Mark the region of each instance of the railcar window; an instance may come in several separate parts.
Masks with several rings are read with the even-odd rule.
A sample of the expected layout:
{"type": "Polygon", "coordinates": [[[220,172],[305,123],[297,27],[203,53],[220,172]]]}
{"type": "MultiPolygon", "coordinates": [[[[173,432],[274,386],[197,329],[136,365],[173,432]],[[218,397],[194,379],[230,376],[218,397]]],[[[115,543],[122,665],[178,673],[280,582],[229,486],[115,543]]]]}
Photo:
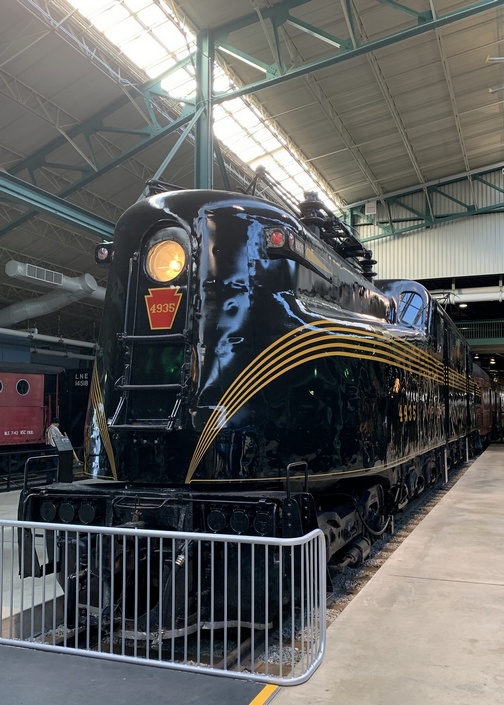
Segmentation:
{"type": "Polygon", "coordinates": [[[402,292],[400,298],[398,318],[401,322],[409,325],[413,325],[417,326],[423,324],[424,306],[422,298],[418,293],[412,292],[402,292]]]}
{"type": "Polygon", "coordinates": [[[27,380],[22,379],[18,381],[16,385],[16,389],[19,395],[24,396],[29,393],[30,387],[30,386],[27,380]]]}

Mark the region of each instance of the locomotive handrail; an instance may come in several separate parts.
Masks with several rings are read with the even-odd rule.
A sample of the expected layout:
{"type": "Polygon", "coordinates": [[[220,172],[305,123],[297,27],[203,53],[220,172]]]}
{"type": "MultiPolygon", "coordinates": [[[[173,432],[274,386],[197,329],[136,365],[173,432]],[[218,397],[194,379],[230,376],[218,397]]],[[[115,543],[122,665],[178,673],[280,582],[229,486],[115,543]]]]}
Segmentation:
{"type": "Polygon", "coordinates": [[[160,341],[165,341],[185,343],[186,339],[185,335],[180,333],[166,334],[140,335],[132,335],[125,333],[118,333],[116,337],[120,340],[129,341],[143,342],[160,341]]]}
{"type": "Polygon", "coordinates": [[[37,461],[44,460],[46,463],[46,473],[54,472],[56,476],[56,481],[59,481],[60,461],[59,455],[56,453],[50,454],[36,456],[32,456],[27,459],[24,465],[23,484],[23,489],[26,490],[28,486],[28,468],[32,461],[37,461]],[[47,467],[47,462],[50,458],[52,462],[56,462],[56,467],[51,468],[47,467]]]}

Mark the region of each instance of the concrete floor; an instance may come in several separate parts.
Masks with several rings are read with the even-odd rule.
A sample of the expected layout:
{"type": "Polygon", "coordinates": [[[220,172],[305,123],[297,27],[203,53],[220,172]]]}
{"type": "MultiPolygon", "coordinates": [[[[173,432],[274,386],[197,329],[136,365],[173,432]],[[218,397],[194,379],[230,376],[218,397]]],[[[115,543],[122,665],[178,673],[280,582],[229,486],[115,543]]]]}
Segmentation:
{"type": "Polygon", "coordinates": [[[272,705],[333,705],[337,703],[352,705],[496,705],[504,703],[504,445],[493,445],[480,456],[450,491],[400,546],[330,627],[327,636],[327,649],[322,665],[308,683],[294,688],[281,688],[276,695],[272,705]]]}

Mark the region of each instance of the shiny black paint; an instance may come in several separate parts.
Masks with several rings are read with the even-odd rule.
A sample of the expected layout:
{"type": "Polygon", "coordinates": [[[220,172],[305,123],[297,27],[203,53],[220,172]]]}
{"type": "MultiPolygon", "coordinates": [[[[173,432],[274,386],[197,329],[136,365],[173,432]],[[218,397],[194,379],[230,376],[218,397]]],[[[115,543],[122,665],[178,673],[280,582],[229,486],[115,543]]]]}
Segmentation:
{"type": "MultiPolygon", "coordinates": [[[[328,487],[343,476],[387,472],[393,468],[472,430],[473,420],[468,417],[466,390],[453,388],[431,368],[436,361],[453,366],[461,383],[468,376],[466,344],[421,287],[407,282],[384,283],[384,294],[288,213],[277,206],[251,197],[220,192],[195,191],[159,194],[129,209],[118,223],[101,338],[103,353],[99,368],[107,418],[113,417],[121,395],[114,387],[129,363],[134,380],[150,382],[158,374],[159,382],[181,381],[183,391],[148,390],[131,392],[121,412],[131,429],[110,429],[119,478],[135,482],[171,485],[202,482],[283,482],[287,465],[300,460],[308,462],[310,488],[328,487]],[[185,350],[156,343],[150,370],[145,361],[145,343],[127,348],[116,338],[125,330],[136,335],[151,336],[143,297],[155,286],[143,269],[145,242],[160,228],[172,223],[185,231],[191,258],[189,269],[175,283],[184,295],[171,332],[185,335],[185,350]],[[401,292],[411,289],[420,293],[425,313],[419,326],[398,323],[401,292]],[[166,433],[133,428],[138,419],[168,416],[178,395],[183,398],[174,430],[166,433]],[[296,237],[304,256],[285,247],[275,251],[267,247],[264,228],[282,228],[296,237]],[[253,366],[255,390],[239,389],[226,399],[226,394],[249,364],[253,366]],[[220,427],[194,467],[193,452],[216,418],[220,427]],[[415,350],[429,359],[418,363],[424,374],[408,364],[415,350]],[[270,349],[272,358],[265,362],[264,351],[270,349]],[[441,328],[440,339],[435,340],[434,329],[441,328]]],[[[89,466],[92,475],[102,474],[108,463],[99,436],[91,427],[89,466]]]]}
{"type": "MultiPolygon", "coordinates": [[[[440,476],[445,466],[463,456],[466,441],[476,433],[474,404],[477,394],[468,347],[446,315],[418,283],[402,281],[370,283],[360,270],[281,207],[249,196],[214,191],[161,192],[131,207],[117,224],[100,340],[100,351],[91,387],[85,469],[93,477],[114,475],[123,482],[59,485],[23,491],[18,515],[22,519],[68,522],[69,511],[83,524],[284,537],[302,535],[317,527],[325,533],[327,561],[347,565],[350,553],[363,556],[372,536],[385,532],[391,515],[440,476]],[[148,244],[172,232],[188,253],[187,265],[170,287],[151,281],[144,267],[148,244]],[[162,328],[148,314],[147,304],[156,296],[182,296],[170,327],[162,328]],[[285,243],[273,248],[267,233],[283,231],[285,243]]],[[[239,613],[236,590],[227,594],[227,611],[207,592],[197,608],[219,621],[239,613]]],[[[257,595],[267,572],[271,600],[279,566],[272,555],[269,565],[256,566],[257,595]]],[[[161,617],[163,630],[176,630],[188,607],[179,595],[174,611],[161,617]]],[[[129,619],[131,596],[118,594],[113,598],[116,620],[129,619]]],[[[168,590],[178,570],[174,556],[167,554],[163,588],[168,590]]],[[[71,592],[68,575],[78,574],[76,559],[58,575],[67,592],[71,592]]],[[[228,584],[233,586],[239,561],[229,560],[228,584]]],[[[196,564],[189,555],[188,576],[196,581],[196,564]]],[[[223,577],[226,563],[222,555],[216,562],[217,574],[223,577]]],[[[264,628],[266,616],[257,605],[255,620],[264,628]]],[[[140,616],[146,608],[145,595],[137,604],[140,616]]],[[[114,585],[123,585],[123,575],[118,571],[114,585]]],[[[279,609],[279,604],[269,604],[270,616],[279,609]]],[[[253,615],[241,614],[247,624],[253,615]]]]}

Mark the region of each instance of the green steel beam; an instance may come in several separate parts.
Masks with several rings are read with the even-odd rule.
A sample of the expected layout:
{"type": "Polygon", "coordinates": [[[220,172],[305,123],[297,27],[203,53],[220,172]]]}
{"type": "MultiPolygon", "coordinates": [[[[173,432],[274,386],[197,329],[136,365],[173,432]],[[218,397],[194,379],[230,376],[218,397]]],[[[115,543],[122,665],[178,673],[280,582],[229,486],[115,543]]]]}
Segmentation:
{"type": "Polygon", "coordinates": [[[374,240],[415,231],[471,216],[500,212],[504,212],[503,188],[484,178],[483,175],[496,174],[501,175],[504,163],[499,163],[491,168],[487,167],[461,175],[457,178],[453,177],[427,184],[420,185],[415,188],[393,193],[374,199],[380,202],[387,214],[387,219],[365,215],[365,201],[351,204],[346,208],[345,219],[355,227],[371,225],[380,228],[380,233],[369,237],[362,236],[362,242],[368,242],[374,240]],[[480,182],[487,190],[487,205],[481,206],[463,201],[446,191],[447,187],[456,183],[469,182],[469,179],[480,182]],[[419,197],[418,194],[427,194],[424,211],[418,208],[418,198],[415,201],[415,205],[408,203],[408,197],[419,197]],[[461,207],[453,212],[445,212],[441,207],[442,198],[461,207]],[[411,212],[412,217],[408,219],[403,215],[399,218],[393,217],[394,205],[411,212]],[[437,207],[435,213],[428,207],[428,203],[434,203],[437,207]],[[495,195],[494,202],[490,203],[492,191],[495,195]],[[400,225],[407,220],[408,225],[400,225]]]}
{"type": "Polygon", "coordinates": [[[112,240],[114,231],[114,224],[107,220],[93,214],[88,211],[49,193],[18,178],[5,172],[0,172],[0,196],[9,200],[15,201],[36,209],[37,212],[42,212],[52,216],[66,223],[84,230],[95,235],[102,240],[108,241],[112,240]]]}
{"type": "MultiPolygon", "coordinates": [[[[232,91],[214,96],[214,103],[218,104],[237,97],[270,88],[294,78],[298,78],[329,67],[350,59],[367,54],[440,28],[454,22],[472,17],[504,5],[504,0],[480,0],[482,1],[444,13],[439,13],[434,17],[429,13],[425,13],[416,18],[416,23],[406,29],[364,43],[354,47],[348,41],[342,45],[337,53],[314,62],[309,62],[301,66],[290,69],[276,76],[268,77],[263,80],[246,85],[232,91]]],[[[217,47],[221,43],[225,43],[229,48],[228,35],[233,31],[261,20],[254,14],[213,31],[213,39],[217,47]]],[[[277,25],[283,22],[296,21],[289,13],[291,3],[286,2],[261,11],[261,17],[273,19],[277,25]]],[[[292,6],[304,4],[303,0],[293,2],[292,6]]],[[[404,7],[396,3],[398,11],[405,11],[404,7]]]]}
{"type": "Polygon", "coordinates": [[[208,32],[198,33],[197,42],[196,67],[197,84],[196,89],[197,94],[196,103],[197,108],[203,108],[196,122],[195,133],[195,153],[194,182],[195,188],[208,189],[213,188],[213,142],[212,109],[213,63],[214,56],[212,43],[208,32]]]}
{"type": "MultiPolygon", "coordinates": [[[[151,145],[184,126],[193,117],[194,113],[191,113],[183,115],[157,131],[152,131],[149,138],[142,139],[136,144],[122,152],[108,162],[100,165],[97,171],[90,170],[86,172],[78,179],[58,194],[61,199],[77,191],[105,173],[118,166],[145,149],[146,147],[151,145]]],[[[24,214],[6,226],[0,229],[0,237],[15,228],[18,227],[31,218],[36,214],[37,210],[33,209],[24,214]]],[[[38,156],[42,157],[42,149],[38,156]]],[[[23,182],[28,186],[28,182],[23,182]]]]}
{"type": "MultiPolygon", "coordinates": [[[[418,13],[394,0],[381,0],[395,10],[412,14],[412,27],[360,44],[343,39],[338,51],[320,60],[289,69],[283,66],[277,30],[287,22],[333,46],[340,43],[339,38],[298,19],[289,13],[296,8],[305,5],[310,0],[286,0],[271,7],[267,7],[218,28],[209,33],[203,31],[198,37],[197,62],[197,105],[188,106],[182,116],[174,119],[163,108],[162,76],[150,81],[142,87],[133,89],[85,123],[68,130],[66,137],[75,141],[80,136],[87,143],[88,151],[83,157],[83,166],[68,165],[68,173],[80,172],[80,177],[57,195],[62,198],[80,189],[192,120],[202,105],[204,111],[195,119],[195,187],[210,187],[213,183],[213,136],[211,126],[213,104],[230,100],[238,96],[253,93],[334,65],[437,29],[441,27],[504,6],[504,0],[483,0],[442,14],[418,13]],[[214,47],[221,45],[231,46],[228,39],[233,32],[258,22],[270,21],[275,35],[279,66],[271,67],[265,79],[216,96],[211,91],[214,47]],[[143,109],[147,117],[145,128],[131,131],[138,139],[136,144],[105,163],[100,163],[93,149],[92,138],[101,132],[119,132],[125,128],[111,124],[113,114],[129,103],[139,99],[145,102],[143,109]]],[[[49,157],[68,140],[60,136],[40,150],[11,169],[12,174],[28,173],[35,183],[37,170],[55,163],[49,157]]],[[[33,216],[37,210],[33,209],[12,223],[0,230],[0,236],[33,216]]],[[[354,26],[354,12],[351,2],[344,1],[350,27],[354,26]]],[[[385,235],[400,231],[390,222],[384,230],[385,235]]],[[[465,213],[439,217],[441,222],[469,214],[465,213]]],[[[477,212],[488,212],[504,206],[500,204],[477,212]]],[[[406,231],[424,227],[425,224],[411,225],[406,231]]],[[[438,216],[432,221],[438,222],[438,216]]]]}
{"type": "MultiPolygon", "coordinates": [[[[233,32],[255,24],[260,21],[256,11],[213,29],[212,34],[215,39],[219,40],[224,38],[233,32]]],[[[260,13],[260,17],[264,20],[268,19],[273,20],[284,15],[294,8],[308,3],[312,0],[284,0],[284,2],[280,2],[272,7],[261,8],[260,13]]]]}

